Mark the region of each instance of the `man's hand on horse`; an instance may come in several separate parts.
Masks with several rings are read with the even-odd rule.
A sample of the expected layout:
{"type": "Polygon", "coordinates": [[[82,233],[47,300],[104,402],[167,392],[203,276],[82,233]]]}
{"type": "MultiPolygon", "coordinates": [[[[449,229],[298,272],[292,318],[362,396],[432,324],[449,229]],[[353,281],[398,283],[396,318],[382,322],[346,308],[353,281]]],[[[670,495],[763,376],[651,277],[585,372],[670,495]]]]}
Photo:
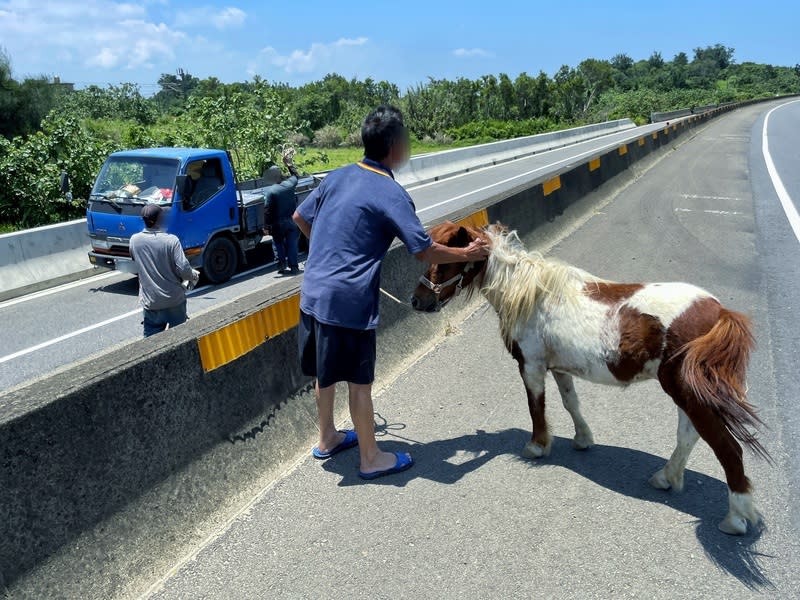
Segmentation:
{"type": "Polygon", "coordinates": [[[485,259],[490,253],[490,249],[487,241],[481,238],[475,238],[465,249],[465,258],[470,261],[479,261],[485,259]]]}

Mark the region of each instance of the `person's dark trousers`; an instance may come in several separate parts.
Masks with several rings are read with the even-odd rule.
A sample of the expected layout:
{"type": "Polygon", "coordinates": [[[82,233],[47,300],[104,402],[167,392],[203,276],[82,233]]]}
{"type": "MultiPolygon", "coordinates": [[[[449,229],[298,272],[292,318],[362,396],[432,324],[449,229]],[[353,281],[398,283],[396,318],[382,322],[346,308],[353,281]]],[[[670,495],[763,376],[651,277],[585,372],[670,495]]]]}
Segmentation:
{"type": "Polygon", "coordinates": [[[298,259],[298,252],[299,230],[290,220],[283,221],[273,228],[273,247],[276,259],[281,266],[287,265],[293,269],[297,269],[299,264],[298,259]]]}
{"type": "Polygon", "coordinates": [[[171,328],[186,322],[188,318],[186,300],[177,306],[164,309],[154,310],[144,309],[143,331],[144,337],[148,337],[156,333],[163,332],[167,327],[171,328]]]}

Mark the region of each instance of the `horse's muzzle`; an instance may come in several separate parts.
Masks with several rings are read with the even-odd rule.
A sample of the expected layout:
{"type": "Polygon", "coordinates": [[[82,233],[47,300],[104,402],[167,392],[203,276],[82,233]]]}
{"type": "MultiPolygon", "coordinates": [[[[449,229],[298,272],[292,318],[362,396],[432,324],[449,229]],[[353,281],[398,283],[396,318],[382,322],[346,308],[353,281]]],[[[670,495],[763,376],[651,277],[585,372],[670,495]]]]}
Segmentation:
{"type": "Polygon", "coordinates": [[[411,305],[413,309],[424,312],[436,312],[441,308],[441,304],[434,294],[422,296],[416,294],[411,297],[411,305]]]}

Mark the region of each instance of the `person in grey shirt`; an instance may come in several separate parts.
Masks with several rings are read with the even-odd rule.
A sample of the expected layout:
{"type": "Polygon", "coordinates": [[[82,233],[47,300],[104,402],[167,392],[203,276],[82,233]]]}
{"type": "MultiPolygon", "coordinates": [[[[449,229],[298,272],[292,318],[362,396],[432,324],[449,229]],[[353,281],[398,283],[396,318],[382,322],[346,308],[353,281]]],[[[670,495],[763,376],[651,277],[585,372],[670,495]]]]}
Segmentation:
{"type": "Polygon", "coordinates": [[[297,206],[295,191],[298,181],[298,173],[290,157],[284,156],[284,162],[291,175],[284,179],[280,169],[276,164],[266,171],[265,177],[269,185],[264,192],[265,198],[265,221],[272,239],[275,257],[279,264],[279,273],[295,275],[300,273],[299,267],[298,254],[299,230],[291,218],[297,206]]]}
{"type": "Polygon", "coordinates": [[[183,252],[180,242],[176,236],[160,230],[164,213],[160,206],[155,204],[148,204],[143,208],[141,213],[145,226],[143,231],[132,236],[130,242],[130,255],[138,265],[139,287],[139,298],[144,311],[143,330],[146,337],[184,323],[187,319],[187,313],[184,281],[189,282],[189,286],[193,286],[199,280],[199,273],[191,267],[183,252]]]}

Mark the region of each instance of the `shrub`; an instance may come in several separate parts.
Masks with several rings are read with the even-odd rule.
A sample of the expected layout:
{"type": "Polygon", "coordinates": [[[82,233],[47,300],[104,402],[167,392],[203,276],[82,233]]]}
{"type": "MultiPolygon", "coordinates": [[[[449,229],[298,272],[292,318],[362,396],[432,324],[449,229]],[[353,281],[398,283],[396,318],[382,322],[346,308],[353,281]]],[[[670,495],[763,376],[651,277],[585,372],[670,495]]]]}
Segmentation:
{"type": "Polygon", "coordinates": [[[97,138],[74,117],[64,117],[55,109],[43,121],[42,130],[28,137],[18,136],[11,141],[1,140],[0,145],[0,222],[10,223],[22,229],[79,217],[86,211],[82,200],[88,196],[99,168],[109,153],[120,148],[110,142],[97,138]],[[59,188],[59,175],[63,170],[70,174],[74,201],[66,201],[59,188]]]}
{"type": "Polygon", "coordinates": [[[317,147],[324,148],[331,148],[338,147],[343,141],[342,134],[338,127],[331,125],[327,125],[314,132],[313,144],[317,147]]]}
{"type": "Polygon", "coordinates": [[[362,147],[363,143],[360,131],[354,131],[347,135],[344,142],[346,146],[351,147],[362,147]]]}
{"type": "Polygon", "coordinates": [[[298,147],[303,147],[307,146],[311,142],[308,136],[301,132],[296,132],[289,135],[287,141],[291,146],[298,147]]]}
{"type": "Polygon", "coordinates": [[[441,145],[451,145],[455,142],[454,138],[446,133],[441,132],[437,132],[434,137],[432,141],[436,144],[441,145]]]}

